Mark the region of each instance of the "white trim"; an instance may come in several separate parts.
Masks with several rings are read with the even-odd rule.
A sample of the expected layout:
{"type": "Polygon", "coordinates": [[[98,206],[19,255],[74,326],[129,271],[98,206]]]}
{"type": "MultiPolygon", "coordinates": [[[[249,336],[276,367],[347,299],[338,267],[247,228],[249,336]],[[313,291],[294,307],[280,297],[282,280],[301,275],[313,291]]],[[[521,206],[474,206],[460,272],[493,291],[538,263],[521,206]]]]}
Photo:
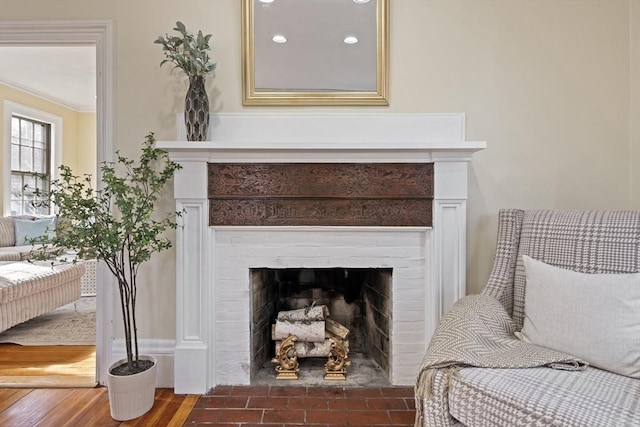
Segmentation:
{"type": "Polygon", "coordinates": [[[437,273],[436,280],[440,310],[438,314],[442,316],[452,307],[454,303],[466,294],[466,261],[466,235],[466,200],[448,200],[434,200],[434,225],[436,246],[435,259],[437,273]]]}
{"type": "Polygon", "coordinates": [[[28,106],[5,100],[3,104],[3,125],[4,133],[2,141],[3,159],[3,200],[3,216],[11,215],[10,196],[11,148],[11,117],[15,115],[50,124],[51,128],[50,153],[50,175],[51,179],[56,179],[59,175],[58,167],[62,164],[64,139],[63,141],[63,118],[59,116],[33,108],[28,106]]]}
{"type": "Polygon", "coordinates": [[[209,260],[207,235],[208,199],[188,199],[182,198],[175,201],[177,210],[183,212],[176,234],[176,250],[182,253],[191,253],[193,257],[176,258],[176,310],[185,316],[176,316],[176,359],[184,362],[174,365],[175,372],[174,389],[179,393],[198,394],[208,389],[206,372],[209,372],[207,365],[207,345],[208,341],[209,323],[207,313],[210,305],[206,305],[208,290],[206,285],[209,275],[207,267],[209,260]]]}
{"type": "MultiPolygon", "coordinates": [[[[156,387],[165,388],[173,388],[174,380],[174,355],[175,341],[164,339],[138,339],[139,350],[139,354],[149,355],[155,357],[158,365],[157,370],[156,383],[156,387]]],[[[111,352],[111,357],[110,365],[121,359],[126,359],[126,352],[123,338],[113,341],[111,352]]]]}
{"type": "Polygon", "coordinates": [[[184,141],[184,125],[182,115],[177,116],[178,141],[157,141],[157,147],[171,151],[174,161],[245,162],[396,162],[469,161],[473,153],[486,148],[486,142],[465,141],[465,117],[463,113],[440,114],[329,113],[221,113],[212,115],[210,129],[211,141],[184,141]]]}
{"type": "MultiPolygon", "coordinates": [[[[96,109],[97,131],[97,165],[113,160],[113,105],[114,101],[113,82],[113,21],[92,20],[88,21],[0,21],[0,45],[18,46],[23,45],[96,45],[96,72],[97,98],[96,109]]],[[[103,263],[98,263],[97,276],[97,312],[96,327],[97,339],[96,343],[97,381],[104,385],[106,381],[106,374],[111,358],[111,343],[113,335],[113,287],[104,285],[113,283],[113,278],[103,263]]],[[[97,176],[97,187],[102,188],[101,176],[97,176]]]]}
{"type": "MultiPolygon", "coordinates": [[[[390,147],[400,142],[404,144],[442,144],[465,141],[465,115],[461,113],[428,114],[422,113],[402,114],[372,113],[248,113],[217,113],[210,116],[207,142],[214,142],[225,145],[244,144],[248,142],[256,145],[301,144],[310,149],[314,144],[323,147],[328,145],[334,147],[346,143],[354,145],[383,144],[390,147]]],[[[177,140],[186,142],[186,133],[183,114],[176,114],[177,140]]]]}

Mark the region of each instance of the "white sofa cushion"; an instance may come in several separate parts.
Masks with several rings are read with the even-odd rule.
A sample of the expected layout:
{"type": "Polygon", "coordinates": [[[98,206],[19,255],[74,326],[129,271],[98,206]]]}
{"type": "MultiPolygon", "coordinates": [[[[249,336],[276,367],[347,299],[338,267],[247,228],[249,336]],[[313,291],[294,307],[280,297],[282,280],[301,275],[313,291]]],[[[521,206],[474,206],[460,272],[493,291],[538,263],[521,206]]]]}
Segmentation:
{"type": "Polygon", "coordinates": [[[634,378],[640,378],[640,273],[624,274],[587,274],[560,268],[523,256],[526,274],[525,317],[521,337],[529,342],[574,355],[587,361],[593,366],[634,378]]]}
{"type": "Polygon", "coordinates": [[[0,217],[0,247],[15,246],[15,237],[14,226],[12,217],[0,217]]]}

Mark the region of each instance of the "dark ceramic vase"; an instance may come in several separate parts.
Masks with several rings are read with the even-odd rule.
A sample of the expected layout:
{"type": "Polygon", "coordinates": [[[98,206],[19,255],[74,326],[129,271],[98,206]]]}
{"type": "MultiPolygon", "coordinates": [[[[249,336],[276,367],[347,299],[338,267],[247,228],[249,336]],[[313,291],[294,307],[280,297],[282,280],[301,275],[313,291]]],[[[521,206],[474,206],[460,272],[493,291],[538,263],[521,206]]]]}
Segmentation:
{"type": "Polygon", "coordinates": [[[205,81],[203,76],[194,76],[189,79],[190,84],[185,99],[185,113],[184,111],[187,139],[189,141],[202,141],[206,140],[209,123],[209,102],[205,87],[205,81]]]}

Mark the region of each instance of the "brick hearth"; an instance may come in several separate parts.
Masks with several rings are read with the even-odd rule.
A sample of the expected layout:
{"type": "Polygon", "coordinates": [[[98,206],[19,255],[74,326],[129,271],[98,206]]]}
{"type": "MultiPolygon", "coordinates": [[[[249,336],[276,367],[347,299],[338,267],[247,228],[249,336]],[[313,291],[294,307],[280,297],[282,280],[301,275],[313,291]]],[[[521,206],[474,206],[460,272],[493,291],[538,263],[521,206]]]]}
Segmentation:
{"type": "Polygon", "coordinates": [[[413,426],[415,415],[413,388],[409,387],[369,388],[353,388],[335,387],[315,388],[311,387],[243,386],[219,386],[200,398],[184,426],[212,425],[230,427],[245,427],[266,425],[288,427],[309,425],[317,426],[372,425],[397,426],[413,426]]]}

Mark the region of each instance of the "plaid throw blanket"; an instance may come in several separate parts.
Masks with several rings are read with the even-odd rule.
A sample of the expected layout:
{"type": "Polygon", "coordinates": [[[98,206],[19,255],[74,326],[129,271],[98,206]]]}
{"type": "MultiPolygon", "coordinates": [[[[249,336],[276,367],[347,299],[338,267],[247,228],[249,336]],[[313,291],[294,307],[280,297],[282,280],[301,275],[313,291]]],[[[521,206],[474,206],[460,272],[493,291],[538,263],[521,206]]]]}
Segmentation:
{"type": "Polygon", "coordinates": [[[515,336],[516,326],[501,304],[494,298],[484,295],[470,295],[459,300],[448,313],[443,316],[436,329],[423,360],[418,377],[415,390],[417,412],[415,426],[422,426],[422,399],[441,398],[449,391],[447,386],[434,391],[433,378],[438,369],[446,371],[449,377],[456,374],[459,367],[466,366],[493,368],[524,368],[546,366],[556,369],[575,370],[586,369],[587,363],[572,356],[522,341],[515,336]]]}

